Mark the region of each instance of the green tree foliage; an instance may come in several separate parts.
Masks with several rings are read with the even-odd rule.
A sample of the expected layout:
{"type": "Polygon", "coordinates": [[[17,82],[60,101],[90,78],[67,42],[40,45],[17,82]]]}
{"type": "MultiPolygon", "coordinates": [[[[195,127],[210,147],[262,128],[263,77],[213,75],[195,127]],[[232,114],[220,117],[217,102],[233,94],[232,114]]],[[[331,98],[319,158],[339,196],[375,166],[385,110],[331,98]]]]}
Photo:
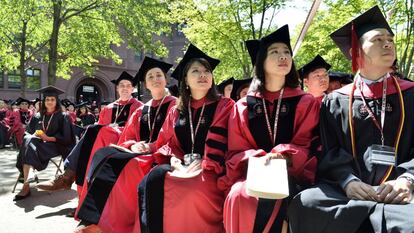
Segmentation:
{"type": "Polygon", "coordinates": [[[221,60],[221,63],[215,71],[215,76],[216,82],[232,77],[239,78],[249,78],[252,72],[252,68],[248,54],[244,44],[245,40],[261,38],[276,28],[268,25],[275,25],[273,19],[277,12],[283,5],[285,1],[247,0],[206,0],[202,1],[192,0],[177,0],[170,3],[171,15],[170,22],[182,24],[182,30],[187,38],[198,47],[210,55],[221,60]],[[271,11],[270,18],[265,18],[265,12],[271,11]],[[255,18],[259,17],[260,24],[254,24],[255,18]]]}
{"type": "Polygon", "coordinates": [[[48,38],[46,33],[49,29],[48,27],[45,13],[42,9],[43,1],[31,0],[12,1],[10,0],[0,0],[0,39],[1,43],[0,48],[0,66],[6,70],[13,70],[18,69],[21,76],[21,95],[24,97],[27,85],[26,71],[33,65],[37,64],[44,53],[48,38]]]}
{"type": "MultiPolygon", "coordinates": [[[[398,1],[388,0],[377,1],[371,0],[329,0],[324,2],[327,7],[319,10],[306,35],[299,51],[295,58],[296,63],[300,67],[308,62],[318,54],[322,55],[332,66],[332,70],[347,72],[351,72],[351,64],[340,51],[331,39],[329,35],[340,27],[368,9],[377,4],[380,6],[396,35],[395,40],[397,49],[398,59],[400,63],[401,70],[405,76],[410,77],[409,71],[412,66],[412,60],[414,51],[413,46],[414,35],[413,4],[414,0],[396,0],[398,1]]],[[[299,25],[297,29],[299,31],[303,25],[299,25]]]]}

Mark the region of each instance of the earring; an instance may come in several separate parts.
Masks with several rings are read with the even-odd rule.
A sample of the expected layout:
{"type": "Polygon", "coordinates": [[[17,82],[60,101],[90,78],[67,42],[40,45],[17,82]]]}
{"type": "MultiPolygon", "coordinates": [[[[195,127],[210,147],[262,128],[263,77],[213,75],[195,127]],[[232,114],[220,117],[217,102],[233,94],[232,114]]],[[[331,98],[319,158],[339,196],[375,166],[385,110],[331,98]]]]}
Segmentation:
{"type": "Polygon", "coordinates": [[[186,87],[187,91],[189,88],[188,84],[186,87]]]}

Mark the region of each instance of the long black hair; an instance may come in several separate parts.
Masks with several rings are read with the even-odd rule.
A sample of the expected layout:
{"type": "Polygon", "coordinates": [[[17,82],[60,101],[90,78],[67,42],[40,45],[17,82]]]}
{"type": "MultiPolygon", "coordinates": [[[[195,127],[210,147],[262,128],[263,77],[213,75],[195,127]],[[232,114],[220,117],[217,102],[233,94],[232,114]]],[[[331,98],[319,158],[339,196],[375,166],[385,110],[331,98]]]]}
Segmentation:
{"type": "MultiPolygon", "coordinates": [[[[269,43],[264,46],[260,46],[260,48],[258,52],[255,66],[255,76],[253,80],[251,85],[250,90],[260,92],[258,93],[263,93],[265,90],[265,74],[264,63],[267,57],[267,51],[269,47],[269,46],[274,43],[269,43]]],[[[290,72],[285,76],[285,87],[289,87],[294,88],[298,87],[300,83],[299,80],[299,75],[296,69],[295,63],[294,62],[292,58],[292,64],[290,72]]]]}
{"type": "Polygon", "coordinates": [[[58,112],[62,111],[60,101],[58,97],[56,96],[44,96],[42,101],[40,109],[40,113],[41,115],[45,115],[47,111],[45,104],[46,97],[54,97],[56,100],[55,112],[58,112]]]}
{"type": "MultiPolygon", "coordinates": [[[[200,63],[204,67],[211,72],[212,72],[211,66],[207,60],[203,58],[193,58],[185,65],[181,78],[179,94],[179,97],[177,101],[177,108],[181,111],[187,111],[187,107],[189,102],[191,99],[191,93],[190,88],[186,88],[188,87],[186,80],[186,77],[189,70],[192,64],[196,62],[200,63]]],[[[213,77],[212,81],[212,85],[207,94],[206,97],[208,100],[215,101],[219,99],[220,97],[218,94],[215,83],[213,77]]]]}

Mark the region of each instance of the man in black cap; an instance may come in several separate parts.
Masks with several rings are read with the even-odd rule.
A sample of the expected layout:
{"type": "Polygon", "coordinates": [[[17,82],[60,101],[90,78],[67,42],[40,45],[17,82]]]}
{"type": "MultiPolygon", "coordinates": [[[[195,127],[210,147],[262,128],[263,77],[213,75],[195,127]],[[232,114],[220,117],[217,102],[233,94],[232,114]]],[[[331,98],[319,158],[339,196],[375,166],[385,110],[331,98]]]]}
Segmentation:
{"type": "Polygon", "coordinates": [[[396,54],[393,33],[379,8],[375,6],[333,33],[331,37],[346,56],[352,60],[353,68],[357,72],[353,83],[333,92],[325,98],[321,108],[320,120],[323,151],[318,164],[319,185],[304,191],[295,197],[291,203],[289,213],[290,226],[293,233],[304,232],[334,232],[338,233],[371,232],[381,233],[386,232],[413,232],[414,222],[410,216],[414,213],[414,205],[412,201],[414,177],[414,156],[412,152],[414,145],[414,127],[413,123],[414,113],[411,101],[414,97],[414,84],[397,78],[390,73],[396,54]]]}
{"type": "Polygon", "coordinates": [[[18,201],[27,197],[30,195],[30,188],[29,183],[34,180],[33,169],[40,171],[46,168],[50,159],[60,155],[65,158],[76,142],[75,139],[69,117],[67,114],[62,112],[58,95],[62,94],[63,91],[53,86],[48,86],[37,91],[43,94],[43,101],[41,107],[41,111],[32,117],[29,124],[26,129],[26,133],[24,137],[24,141],[18,155],[16,166],[24,177],[24,184],[22,190],[15,196],[14,201],[18,201]]]}
{"type": "Polygon", "coordinates": [[[303,84],[307,88],[307,92],[311,94],[320,102],[321,102],[328,88],[329,84],[329,77],[327,72],[332,66],[324,60],[320,55],[317,55],[312,61],[302,67],[299,71],[303,84]]]}
{"type": "Polygon", "coordinates": [[[29,109],[29,105],[30,101],[26,99],[20,97],[13,103],[18,106],[20,106],[12,111],[12,119],[13,119],[11,123],[10,135],[14,135],[15,139],[16,139],[17,145],[19,148],[21,146],[26,126],[27,126],[33,114],[29,109]]]}

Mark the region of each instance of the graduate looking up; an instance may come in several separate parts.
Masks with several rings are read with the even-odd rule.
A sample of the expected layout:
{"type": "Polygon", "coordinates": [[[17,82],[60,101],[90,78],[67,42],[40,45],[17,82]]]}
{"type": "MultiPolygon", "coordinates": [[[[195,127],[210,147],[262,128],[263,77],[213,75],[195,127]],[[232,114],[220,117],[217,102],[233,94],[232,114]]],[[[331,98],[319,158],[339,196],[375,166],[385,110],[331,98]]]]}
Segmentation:
{"type": "MultiPolygon", "coordinates": [[[[277,200],[265,199],[249,196],[246,192],[246,180],[249,157],[261,157],[263,164],[272,159],[285,159],[288,165],[289,183],[293,183],[290,194],[297,193],[302,188],[313,183],[316,167],[316,159],[309,154],[310,142],[312,138],[312,133],[318,122],[319,105],[313,96],[302,91],[299,87],[299,78],[293,60],[288,26],[286,25],[265,37],[261,38],[257,55],[250,57],[255,58],[255,75],[248,94],[236,103],[229,118],[228,131],[228,150],[226,165],[226,174],[218,180],[219,187],[223,187],[228,193],[224,206],[224,223],[226,232],[230,233],[247,232],[280,232],[286,217],[286,209],[290,198],[277,200]]],[[[271,183],[272,177],[263,177],[267,183],[271,183]]]]}
{"type": "Polygon", "coordinates": [[[377,5],[331,34],[331,37],[346,56],[352,60],[353,69],[356,73],[353,83],[331,93],[325,98],[321,108],[320,130],[323,150],[318,169],[320,183],[313,188],[304,191],[294,198],[290,206],[289,215],[292,233],[309,232],[313,233],[332,232],[340,233],[369,232],[381,233],[386,232],[413,232],[414,226],[411,216],[414,211],[412,200],[414,169],[414,156],[412,152],[414,145],[414,133],[412,100],[414,96],[414,84],[397,78],[389,73],[396,56],[394,34],[377,5]]]}

